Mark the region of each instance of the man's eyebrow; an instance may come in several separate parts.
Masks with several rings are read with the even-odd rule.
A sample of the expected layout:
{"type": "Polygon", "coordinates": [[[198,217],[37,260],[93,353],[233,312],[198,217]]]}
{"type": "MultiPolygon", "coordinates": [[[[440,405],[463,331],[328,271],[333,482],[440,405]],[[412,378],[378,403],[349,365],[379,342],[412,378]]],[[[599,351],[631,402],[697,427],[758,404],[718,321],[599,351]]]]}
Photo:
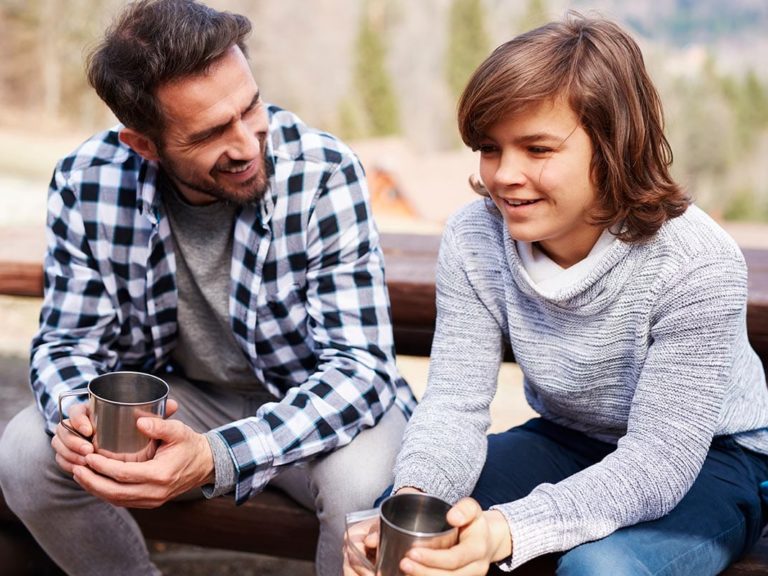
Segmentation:
{"type": "MultiPolygon", "coordinates": [[[[230,118],[228,121],[218,125],[206,128],[192,134],[188,138],[190,142],[197,142],[203,140],[213,134],[222,131],[234,121],[234,118],[230,118]]],[[[261,98],[259,89],[257,90],[252,100],[241,113],[241,115],[251,110],[257,106],[261,98]]]]}

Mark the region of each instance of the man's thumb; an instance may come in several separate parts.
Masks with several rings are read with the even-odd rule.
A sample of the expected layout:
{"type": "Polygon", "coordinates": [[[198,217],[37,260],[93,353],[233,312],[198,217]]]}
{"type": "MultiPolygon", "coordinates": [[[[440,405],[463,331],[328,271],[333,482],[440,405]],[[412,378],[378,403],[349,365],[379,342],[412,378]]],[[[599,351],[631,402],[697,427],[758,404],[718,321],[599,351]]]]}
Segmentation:
{"type": "Polygon", "coordinates": [[[158,417],[142,417],[137,420],[137,427],[141,432],[150,438],[162,440],[170,440],[175,437],[174,430],[173,421],[168,421],[158,417]]]}

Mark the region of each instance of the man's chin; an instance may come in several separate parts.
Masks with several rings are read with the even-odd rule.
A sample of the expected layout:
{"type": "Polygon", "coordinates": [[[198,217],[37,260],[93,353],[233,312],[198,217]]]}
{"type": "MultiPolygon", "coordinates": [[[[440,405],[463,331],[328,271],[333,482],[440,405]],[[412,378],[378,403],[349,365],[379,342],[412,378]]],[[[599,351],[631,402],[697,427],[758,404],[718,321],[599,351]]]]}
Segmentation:
{"type": "Polygon", "coordinates": [[[262,200],[266,192],[266,186],[258,186],[258,187],[245,190],[241,190],[234,192],[230,192],[226,194],[226,199],[233,203],[240,205],[244,205],[256,203],[262,200]]]}
{"type": "Polygon", "coordinates": [[[250,181],[244,182],[241,186],[235,187],[217,188],[206,191],[209,195],[220,200],[225,200],[238,205],[245,205],[258,202],[263,198],[267,190],[267,186],[263,179],[257,177],[250,181]]]}

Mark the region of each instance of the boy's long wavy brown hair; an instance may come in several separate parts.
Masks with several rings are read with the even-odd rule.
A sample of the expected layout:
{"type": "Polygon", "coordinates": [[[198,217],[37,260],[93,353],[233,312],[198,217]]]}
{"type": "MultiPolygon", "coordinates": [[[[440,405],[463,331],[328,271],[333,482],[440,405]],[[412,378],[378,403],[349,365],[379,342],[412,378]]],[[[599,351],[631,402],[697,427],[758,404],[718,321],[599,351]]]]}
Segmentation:
{"type": "MultiPolygon", "coordinates": [[[[591,172],[598,196],[598,206],[591,215],[593,225],[615,229],[621,226],[620,239],[630,242],[641,242],[653,236],[664,222],[682,214],[690,203],[689,197],[671,177],[672,152],[664,133],[663,111],[659,96],[646,70],[641,52],[634,40],[617,25],[607,20],[590,18],[571,12],[564,21],[551,23],[523,34],[499,46],[476,70],[460,98],[458,109],[458,124],[463,141],[475,150],[489,129],[497,122],[533,104],[564,97],[579,118],[593,145],[591,172]]],[[[476,192],[488,194],[479,181],[471,180],[476,192]]]]}

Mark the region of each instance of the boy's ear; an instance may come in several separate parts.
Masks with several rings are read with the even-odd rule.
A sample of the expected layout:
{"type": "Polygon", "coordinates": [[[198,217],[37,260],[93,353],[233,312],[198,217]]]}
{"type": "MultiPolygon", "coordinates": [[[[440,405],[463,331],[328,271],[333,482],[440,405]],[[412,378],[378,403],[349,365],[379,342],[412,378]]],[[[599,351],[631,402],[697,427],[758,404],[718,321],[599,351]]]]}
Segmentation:
{"type": "Polygon", "coordinates": [[[123,127],[119,133],[119,138],[121,142],[128,146],[141,156],[147,160],[156,161],[160,159],[157,148],[153,140],[147,136],[131,128],[123,127]]]}

